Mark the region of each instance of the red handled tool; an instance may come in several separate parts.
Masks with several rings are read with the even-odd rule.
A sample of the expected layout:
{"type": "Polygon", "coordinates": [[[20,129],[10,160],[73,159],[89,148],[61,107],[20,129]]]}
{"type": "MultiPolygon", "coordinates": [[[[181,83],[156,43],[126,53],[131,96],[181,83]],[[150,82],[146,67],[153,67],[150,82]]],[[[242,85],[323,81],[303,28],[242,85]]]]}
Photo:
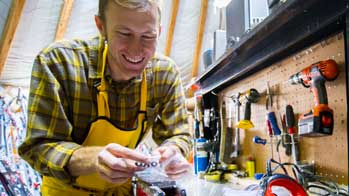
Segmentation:
{"type": "Polygon", "coordinates": [[[270,138],[271,155],[271,159],[273,159],[274,155],[273,157],[273,133],[270,123],[270,122],[267,118],[266,123],[267,131],[270,138]]]}
{"type": "Polygon", "coordinates": [[[287,105],[286,108],[286,126],[291,137],[292,151],[292,155],[294,164],[297,164],[296,148],[295,145],[294,136],[295,132],[294,128],[295,124],[295,118],[292,106],[291,105],[287,105]]]}

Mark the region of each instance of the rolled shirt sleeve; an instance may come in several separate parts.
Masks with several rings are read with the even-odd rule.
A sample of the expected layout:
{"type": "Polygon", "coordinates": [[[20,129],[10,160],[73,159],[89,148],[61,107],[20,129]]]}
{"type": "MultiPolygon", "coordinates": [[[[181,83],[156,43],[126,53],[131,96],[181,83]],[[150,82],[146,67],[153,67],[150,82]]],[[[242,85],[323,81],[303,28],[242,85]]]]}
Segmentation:
{"type": "Polygon", "coordinates": [[[47,176],[52,176],[66,182],[70,182],[72,178],[65,168],[74,150],[80,147],[77,143],[73,142],[70,136],[73,128],[68,119],[65,111],[68,111],[68,102],[65,93],[61,87],[61,85],[53,74],[51,69],[53,64],[58,63],[53,60],[48,60],[44,54],[40,54],[36,58],[33,66],[29,99],[28,104],[28,113],[27,134],[26,139],[23,144],[19,147],[19,154],[40,173],[47,176]]]}
{"type": "Polygon", "coordinates": [[[177,145],[182,151],[183,155],[187,156],[191,148],[191,139],[189,131],[188,118],[188,114],[185,105],[185,99],[184,92],[178,69],[175,63],[171,60],[167,59],[169,65],[166,67],[159,66],[155,66],[155,69],[164,69],[164,72],[155,71],[155,73],[161,73],[166,75],[158,78],[162,78],[162,80],[157,81],[163,83],[162,89],[160,90],[164,95],[163,104],[160,110],[159,115],[154,124],[153,129],[153,138],[158,144],[165,145],[169,144],[169,143],[177,145]]]}

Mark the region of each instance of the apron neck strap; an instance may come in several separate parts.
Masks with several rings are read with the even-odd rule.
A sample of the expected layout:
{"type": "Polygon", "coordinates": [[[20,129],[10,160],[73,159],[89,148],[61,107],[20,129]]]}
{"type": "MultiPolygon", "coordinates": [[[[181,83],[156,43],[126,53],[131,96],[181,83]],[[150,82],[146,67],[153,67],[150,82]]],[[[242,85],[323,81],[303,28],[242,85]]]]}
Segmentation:
{"type": "Polygon", "coordinates": [[[142,111],[146,112],[147,98],[147,83],[146,76],[146,72],[144,69],[143,73],[141,85],[141,89],[140,106],[140,111],[142,111]]]}
{"type": "MultiPolygon", "coordinates": [[[[108,50],[108,46],[107,41],[105,41],[102,59],[101,64],[102,62],[101,68],[102,66],[101,72],[101,82],[100,84],[97,88],[98,91],[97,98],[98,116],[105,116],[109,118],[110,116],[110,112],[108,102],[107,81],[106,81],[104,76],[105,72],[106,62],[108,50]]],[[[146,112],[147,98],[147,86],[146,75],[146,71],[144,70],[142,74],[141,90],[140,95],[140,111],[142,112],[146,112]]]]}
{"type": "Polygon", "coordinates": [[[98,93],[97,96],[97,102],[98,112],[98,116],[105,116],[109,118],[110,116],[110,114],[108,102],[108,95],[107,88],[106,84],[107,84],[104,77],[106,61],[107,57],[108,50],[108,46],[107,41],[105,41],[104,46],[103,54],[102,57],[102,61],[98,61],[102,63],[101,68],[101,82],[99,86],[97,86],[98,93]]]}

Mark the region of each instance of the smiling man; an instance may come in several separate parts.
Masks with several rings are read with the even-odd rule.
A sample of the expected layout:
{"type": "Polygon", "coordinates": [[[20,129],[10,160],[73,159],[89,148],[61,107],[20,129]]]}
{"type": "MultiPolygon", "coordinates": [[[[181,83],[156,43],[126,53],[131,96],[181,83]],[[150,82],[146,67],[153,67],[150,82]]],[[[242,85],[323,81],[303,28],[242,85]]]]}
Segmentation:
{"type": "Polygon", "coordinates": [[[42,195],[132,195],[130,179],[139,168],[134,162],[149,162],[149,158],[134,149],[148,131],[152,130],[154,141],[160,146],[152,152],[160,156],[160,160],[165,166],[165,171],[169,176],[176,177],[187,172],[189,165],[184,158],[190,149],[190,139],[183,91],[178,70],[174,62],[168,58],[155,53],[160,30],[160,10],[157,0],[99,0],[99,13],[95,18],[96,25],[101,35],[88,40],[74,40],[55,43],[41,51],[36,58],[33,67],[28,112],[27,138],[19,149],[20,155],[43,175],[42,195]]]}

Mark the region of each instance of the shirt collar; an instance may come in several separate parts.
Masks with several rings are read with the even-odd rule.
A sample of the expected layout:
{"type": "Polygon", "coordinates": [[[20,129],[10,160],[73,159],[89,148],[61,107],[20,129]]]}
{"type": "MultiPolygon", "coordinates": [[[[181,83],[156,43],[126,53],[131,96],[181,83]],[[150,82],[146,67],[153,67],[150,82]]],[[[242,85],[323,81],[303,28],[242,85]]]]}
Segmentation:
{"type": "Polygon", "coordinates": [[[102,58],[104,46],[104,41],[102,37],[101,36],[97,36],[93,38],[92,38],[89,43],[90,45],[88,49],[89,55],[89,61],[88,65],[89,73],[89,78],[94,79],[99,79],[102,77],[101,70],[102,68],[98,63],[102,58]]]}

